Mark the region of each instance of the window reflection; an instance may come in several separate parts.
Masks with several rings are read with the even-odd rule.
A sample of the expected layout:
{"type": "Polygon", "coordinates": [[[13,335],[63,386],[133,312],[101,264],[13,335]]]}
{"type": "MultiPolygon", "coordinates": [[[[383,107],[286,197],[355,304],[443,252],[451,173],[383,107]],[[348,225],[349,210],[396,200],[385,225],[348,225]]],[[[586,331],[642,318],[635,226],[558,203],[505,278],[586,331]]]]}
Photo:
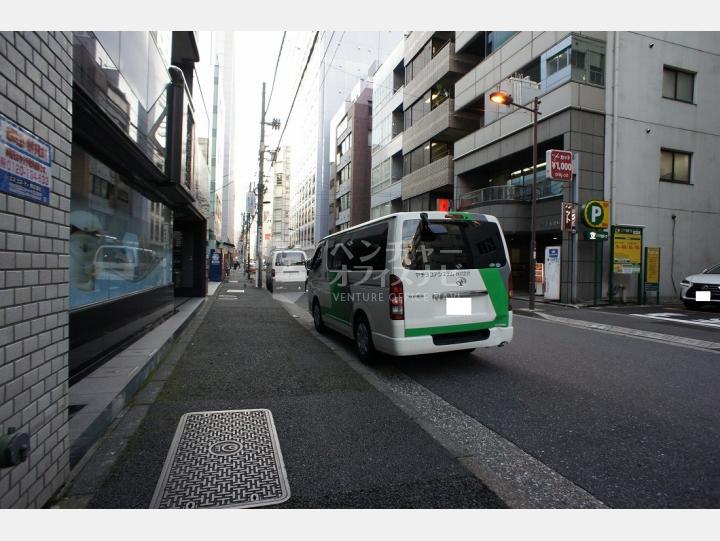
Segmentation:
{"type": "Polygon", "coordinates": [[[111,300],[132,293],[171,284],[171,235],[172,225],[170,211],[160,203],[152,202],[127,185],[121,175],[74,144],[72,155],[72,185],[69,254],[70,293],[69,304],[71,309],[111,300]]]}
{"type": "MultiPolygon", "coordinates": [[[[166,121],[167,107],[166,90],[169,79],[167,70],[169,58],[169,45],[165,44],[161,50],[155,40],[148,38],[148,32],[74,32],[73,68],[75,81],[125,134],[131,138],[160,171],[164,171],[166,140],[166,121]]],[[[165,35],[164,41],[170,39],[165,35]]]]}

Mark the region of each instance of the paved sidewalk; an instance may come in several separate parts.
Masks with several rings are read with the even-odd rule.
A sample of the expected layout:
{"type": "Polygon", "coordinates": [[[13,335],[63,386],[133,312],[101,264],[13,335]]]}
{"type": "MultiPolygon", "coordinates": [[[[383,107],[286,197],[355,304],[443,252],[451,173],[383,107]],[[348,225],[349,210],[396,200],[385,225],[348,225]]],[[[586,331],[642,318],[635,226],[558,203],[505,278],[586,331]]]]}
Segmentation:
{"type": "Polygon", "coordinates": [[[267,291],[256,289],[235,272],[228,283],[223,283],[201,316],[185,349],[176,351],[177,364],[163,386],[162,379],[150,382],[137,402],[125,412],[126,426],[121,421],[87,468],[102,472],[102,464],[114,463],[108,474],[95,476],[96,486],[85,484],[86,497],[73,502],[95,508],[148,508],[180,417],[186,412],[262,408],[272,411],[289,481],[292,498],[278,507],[323,508],[469,508],[504,507],[504,503],[403,412],[295,320],[267,291]],[[245,293],[229,293],[230,288],[245,293]]]}

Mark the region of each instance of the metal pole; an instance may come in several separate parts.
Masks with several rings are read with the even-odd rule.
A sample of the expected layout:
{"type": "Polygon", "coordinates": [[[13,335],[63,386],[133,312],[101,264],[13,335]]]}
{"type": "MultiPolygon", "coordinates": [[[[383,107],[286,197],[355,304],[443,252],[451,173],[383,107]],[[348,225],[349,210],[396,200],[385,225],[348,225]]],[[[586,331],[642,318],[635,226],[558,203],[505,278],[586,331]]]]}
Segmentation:
{"type": "Polygon", "coordinates": [[[256,276],[255,283],[256,287],[260,288],[262,284],[261,278],[262,266],[262,247],[263,233],[262,228],[263,222],[264,176],[264,160],[265,112],[265,84],[263,81],[262,90],[261,130],[259,157],[259,167],[257,213],[257,231],[256,254],[256,276]]]}
{"type": "Polygon", "coordinates": [[[536,178],[537,156],[537,137],[538,111],[539,101],[536,96],[533,101],[533,176],[531,192],[531,237],[530,244],[531,258],[529,288],[529,310],[535,310],[535,285],[536,251],[536,225],[535,221],[536,199],[536,178]]]}
{"type": "MultiPolygon", "coordinates": [[[[572,244],[572,250],[573,256],[571,262],[571,303],[577,303],[577,284],[578,250],[578,229],[577,224],[571,232],[572,244]]],[[[576,212],[576,221],[579,216],[579,210],[578,206],[579,200],[580,168],[580,154],[574,153],[575,160],[574,169],[575,170],[573,187],[573,206],[576,212]]]]}

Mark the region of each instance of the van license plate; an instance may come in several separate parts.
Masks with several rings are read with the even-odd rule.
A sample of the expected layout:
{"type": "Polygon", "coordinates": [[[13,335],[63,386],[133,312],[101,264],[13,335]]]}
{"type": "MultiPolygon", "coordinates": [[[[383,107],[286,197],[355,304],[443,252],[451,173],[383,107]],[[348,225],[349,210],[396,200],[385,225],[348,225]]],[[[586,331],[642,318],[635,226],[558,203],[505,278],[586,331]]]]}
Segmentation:
{"type": "Polygon", "coordinates": [[[446,315],[472,315],[472,298],[446,298],[446,315]]]}

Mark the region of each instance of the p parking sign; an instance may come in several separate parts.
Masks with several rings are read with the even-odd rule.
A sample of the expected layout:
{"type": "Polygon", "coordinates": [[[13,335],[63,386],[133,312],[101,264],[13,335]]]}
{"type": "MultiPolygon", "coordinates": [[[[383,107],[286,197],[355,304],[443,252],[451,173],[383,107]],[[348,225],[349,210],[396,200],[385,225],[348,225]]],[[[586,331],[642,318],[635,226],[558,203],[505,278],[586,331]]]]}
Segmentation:
{"type": "Polygon", "coordinates": [[[608,201],[600,200],[593,200],[586,203],[583,207],[582,215],[584,224],[588,227],[595,228],[604,229],[608,227],[609,219],[609,205],[608,201]]]}

